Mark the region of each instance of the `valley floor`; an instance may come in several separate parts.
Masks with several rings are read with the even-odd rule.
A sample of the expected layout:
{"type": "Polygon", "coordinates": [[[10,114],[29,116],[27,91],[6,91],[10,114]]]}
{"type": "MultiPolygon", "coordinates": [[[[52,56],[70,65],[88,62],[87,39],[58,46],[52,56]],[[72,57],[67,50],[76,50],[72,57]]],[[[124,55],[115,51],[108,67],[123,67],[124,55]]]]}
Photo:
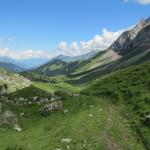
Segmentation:
{"type": "Polygon", "coordinates": [[[134,131],[130,126],[130,123],[124,118],[119,110],[119,106],[113,104],[108,101],[99,98],[83,96],[79,96],[77,97],[73,97],[63,101],[63,110],[49,114],[48,116],[42,116],[37,112],[38,108],[37,106],[19,108],[19,106],[14,109],[16,113],[25,112],[26,116],[21,124],[23,131],[19,133],[11,129],[10,127],[0,128],[0,150],[144,150],[144,146],[134,131]]]}

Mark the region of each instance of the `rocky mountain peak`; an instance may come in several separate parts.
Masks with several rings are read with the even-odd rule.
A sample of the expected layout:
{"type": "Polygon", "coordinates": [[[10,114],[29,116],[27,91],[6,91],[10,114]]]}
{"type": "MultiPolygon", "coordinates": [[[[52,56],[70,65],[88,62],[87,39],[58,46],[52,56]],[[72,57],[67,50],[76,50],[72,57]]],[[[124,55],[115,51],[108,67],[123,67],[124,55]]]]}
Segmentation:
{"type": "MultiPolygon", "coordinates": [[[[140,46],[141,42],[139,39],[139,35],[141,40],[142,38],[140,37],[144,37],[146,39],[145,43],[146,45],[148,41],[146,40],[149,38],[149,34],[150,32],[149,28],[150,24],[150,17],[146,19],[141,19],[138,24],[131,29],[126,31],[120,35],[118,39],[111,45],[109,49],[111,49],[115,51],[116,52],[117,52],[122,55],[122,54],[124,55],[125,54],[136,46],[140,46]],[[146,32],[145,32],[142,30],[146,29],[146,32]],[[146,38],[147,36],[148,38],[146,38]]],[[[142,44],[144,44],[144,42],[142,39],[142,44]]]]}
{"type": "Polygon", "coordinates": [[[131,40],[135,38],[139,32],[140,31],[147,26],[150,25],[150,17],[147,19],[141,19],[138,24],[129,31],[130,37],[131,40]]]}

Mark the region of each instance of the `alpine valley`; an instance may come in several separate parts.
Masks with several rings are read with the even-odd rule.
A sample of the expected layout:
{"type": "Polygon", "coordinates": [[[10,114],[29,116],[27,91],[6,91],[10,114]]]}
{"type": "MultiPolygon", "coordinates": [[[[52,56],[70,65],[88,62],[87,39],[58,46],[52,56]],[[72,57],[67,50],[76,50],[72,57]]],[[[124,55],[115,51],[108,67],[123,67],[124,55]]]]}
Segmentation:
{"type": "Polygon", "coordinates": [[[42,60],[32,66],[22,67],[27,62],[21,62],[4,57],[0,58],[0,110],[0,150],[150,150],[150,18],[141,20],[137,25],[122,33],[108,48],[101,51],[94,50],[84,55],[73,57],[60,55],[50,60],[42,60]]]}

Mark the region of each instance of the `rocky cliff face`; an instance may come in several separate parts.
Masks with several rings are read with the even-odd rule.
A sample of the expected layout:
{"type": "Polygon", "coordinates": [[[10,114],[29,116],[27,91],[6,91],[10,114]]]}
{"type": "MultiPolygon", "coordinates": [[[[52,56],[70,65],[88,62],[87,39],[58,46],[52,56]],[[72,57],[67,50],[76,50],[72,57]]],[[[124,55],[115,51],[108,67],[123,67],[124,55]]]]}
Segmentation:
{"type": "Polygon", "coordinates": [[[132,51],[130,50],[136,49],[134,48],[138,48],[137,47],[142,49],[143,47],[146,50],[150,48],[150,16],[149,18],[145,20],[141,20],[137,25],[130,30],[126,31],[111,45],[109,49],[115,50],[113,51],[120,53],[118,54],[124,55],[129,54],[127,53],[132,51]]]}

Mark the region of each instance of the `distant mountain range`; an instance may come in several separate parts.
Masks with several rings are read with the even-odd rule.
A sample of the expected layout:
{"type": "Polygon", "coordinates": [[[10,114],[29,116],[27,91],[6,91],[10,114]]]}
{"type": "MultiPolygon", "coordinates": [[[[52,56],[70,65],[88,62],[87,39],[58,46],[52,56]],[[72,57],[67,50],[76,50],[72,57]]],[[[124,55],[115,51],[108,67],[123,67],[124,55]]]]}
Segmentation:
{"type": "Polygon", "coordinates": [[[17,65],[10,63],[8,63],[0,62],[0,67],[12,72],[20,72],[25,71],[25,69],[17,65]]]}
{"type": "Polygon", "coordinates": [[[51,61],[53,60],[57,60],[55,59],[60,60],[66,62],[82,61],[85,60],[89,59],[96,55],[98,52],[97,52],[93,50],[94,51],[91,51],[85,54],[77,56],[72,57],[70,56],[60,55],[52,59],[51,61]]]}
{"type": "Polygon", "coordinates": [[[51,59],[51,60],[44,58],[36,58],[21,60],[16,60],[12,59],[9,57],[0,57],[0,67],[2,67],[10,71],[15,72],[20,72],[30,69],[36,68],[43,64],[52,62],[56,60],[59,60],[65,62],[72,62],[81,60],[85,60],[90,58],[94,56],[98,52],[94,51],[92,51],[88,53],[80,56],[70,57],[71,56],[60,55],[56,57],[51,59]]]}
{"type": "Polygon", "coordinates": [[[129,30],[124,32],[118,38],[107,50],[99,52],[95,55],[94,52],[89,53],[89,55],[82,56],[78,57],[69,57],[63,56],[61,55],[53,59],[47,63],[31,71],[38,73],[38,74],[53,77],[54,76],[61,76],[63,75],[69,77],[69,81],[67,82],[76,83],[81,83],[88,82],[97,78],[105,74],[121,68],[127,67],[131,65],[138,64],[145,62],[150,60],[150,18],[149,18],[139,22],[136,26],[129,30]]]}
{"type": "Polygon", "coordinates": [[[128,30],[121,34],[118,38],[107,50],[98,52],[94,51],[92,51],[86,54],[80,56],[72,57],[68,56],[60,55],[50,60],[44,59],[36,59],[17,61],[17,62],[11,59],[7,58],[0,58],[1,66],[9,70],[17,72],[20,72],[26,70],[24,68],[30,69],[28,68],[35,68],[31,70],[28,70],[28,72],[35,72],[41,75],[50,76],[50,77],[57,76],[63,76],[61,75],[67,76],[74,82],[74,78],[78,78],[75,82],[79,82],[77,80],[84,82],[88,80],[90,80],[89,81],[106,73],[118,69],[129,66],[130,65],[141,63],[150,60],[150,18],[147,19],[143,20],[142,20],[134,27],[132,29],[128,30]],[[23,68],[22,68],[23,65],[25,67],[23,68]]]}
{"type": "Polygon", "coordinates": [[[68,77],[72,78],[73,79],[69,82],[74,83],[82,83],[90,81],[103,75],[111,72],[121,68],[128,67],[131,65],[140,64],[150,60],[150,18],[149,18],[139,22],[136,26],[129,30],[122,33],[116,41],[102,54],[99,53],[94,59],[92,58],[89,63],[85,65],[87,66],[91,66],[86,69],[86,70],[75,73],[74,73],[68,77]],[[73,78],[78,78],[77,80],[73,78]]]}

